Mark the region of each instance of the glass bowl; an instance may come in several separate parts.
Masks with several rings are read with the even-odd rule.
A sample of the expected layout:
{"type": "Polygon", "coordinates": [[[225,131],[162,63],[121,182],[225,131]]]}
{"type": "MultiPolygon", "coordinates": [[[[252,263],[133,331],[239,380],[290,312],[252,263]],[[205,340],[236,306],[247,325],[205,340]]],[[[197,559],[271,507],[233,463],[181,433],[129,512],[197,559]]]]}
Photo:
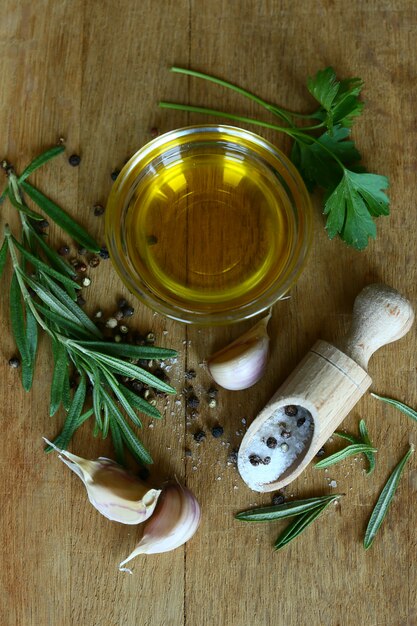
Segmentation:
{"type": "Polygon", "coordinates": [[[287,157],[270,143],[253,133],[236,127],[215,125],[201,125],[174,130],[158,137],[139,150],[126,164],[112,187],[107,206],[105,220],[106,241],[113,264],[128,289],[153,310],[180,321],[207,325],[226,324],[251,317],[267,309],[287,292],[298,278],[305,262],[312,235],[312,213],[309,195],[299,174],[287,157]]]}

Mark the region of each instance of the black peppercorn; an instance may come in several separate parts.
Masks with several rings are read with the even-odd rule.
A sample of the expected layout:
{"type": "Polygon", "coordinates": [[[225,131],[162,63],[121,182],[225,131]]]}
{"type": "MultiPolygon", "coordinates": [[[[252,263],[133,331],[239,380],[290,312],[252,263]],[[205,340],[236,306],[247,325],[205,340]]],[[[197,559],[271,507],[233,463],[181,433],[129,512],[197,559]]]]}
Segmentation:
{"type": "Polygon", "coordinates": [[[188,457],[192,457],[192,451],[189,449],[185,449],[185,456],[188,457]]]}
{"type": "Polygon", "coordinates": [[[254,466],[258,466],[262,461],[260,457],[257,455],[253,454],[249,456],[249,462],[254,466]]]}
{"type": "Polygon", "coordinates": [[[210,387],[207,393],[210,399],[211,398],[216,398],[218,394],[218,389],[214,387],[210,387]]]}
{"type": "Polygon", "coordinates": [[[84,255],[88,252],[87,251],[85,247],[79,247],[78,250],[78,254],[80,255],[84,255]]]}
{"type": "Polygon", "coordinates": [[[121,308],[124,317],[131,317],[134,313],[134,308],[131,306],[128,305],[121,308]]]}
{"type": "Polygon", "coordinates": [[[271,461],[271,457],[267,456],[265,458],[264,456],[263,463],[264,465],[268,465],[271,461]]]}
{"type": "Polygon", "coordinates": [[[81,307],[85,305],[86,304],[86,300],[84,298],[80,293],[77,297],[77,304],[81,307]]]}
{"type": "Polygon", "coordinates": [[[105,209],[102,205],[98,204],[96,204],[93,208],[94,216],[100,216],[104,214],[105,210],[105,209]]]}
{"type": "Polygon", "coordinates": [[[198,443],[202,442],[205,439],[206,435],[204,431],[200,430],[201,431],[197,431],[194,435],[194,440],[198,443]]]}
{"type": "Polygon", "coordinates": [[[109,259],[109,255],[110,256],[106,246],[102,246],[100,250],[99,254],[102,259],[109,259]]]}
{"type": "Polygon", "coordinates": [[[285,414],[288,416],[296,416],[298,412],[298,410],[297,406],[293,405],[287,405],[284,410],[285,410],[285,414]]]}
{"type": "Polygon", "coordinates": [[[222,436],[224,432],[224,430],[222,426],[218,425],[214,427],[213,427],[211,431],[213,437],[218,438],[222,436]]]}
{"type": "Polygon", "coordinates": [[[120,173],[120,170],[116,170],[118,169],[114,170],[111,174],[111,178],[114,182],[115,181],[120,173]]]}
{"type": "Polygon", "coordinates": [[[291,431],[290,431],[285,430],[281,431],[281,437],[285,439],[291,437],[291,431]]]}
{"type": "Polygon", "coordinates": [[[62,245],[58,250],[58,254],[61,256],[65,256],[69,254],[70,250],[70,248],[66,245],[62,245]]]}
{"type": "Polygon", "coordinates": [[[195,409],[199,407],[200,402],[196,395],[192,394],[187,398],[187,404],[189,408],[195,409]]]}
{"type": "Polygon", "coordinates": [[[323,447],[316,453],[316,457],[321,457],[325,455],[325,449],[323,447]]]}
{"type": "Polygon", "coordinates": [[[194,371],[196,370],[190,369],[185,372],[185,378],[188,380],[194,379],[196,376],[196,372],[194,371]]]}
{"type": "Polygon", "coordinates": [[[272,499],[272,504],[275,506],[283,504],[285,502],[285,498],[283,494],[278,493],[274,495],[272,499]]]}
{"type": "Polygon", "coordinates": [[[11,368],[19,368],[20,366],[20,359],[16,357],[13,357],[9,359],[8,363],[11,368]]]}
{"type": "Polygon", "coordinates": [[[80,156],[76,154],[72,154],[69,158],[68,161],[71,166],[75,167],[79,165],[81,161],[81,157],[80,156]]]}
{"type": "Polygon", "coordinates": [[[305,423],[306,419],[305,417],[300,417],[297,421],[297,427],[300,427],[305,423]]]}
{"type": "Polygon", "coordinates": [[[268,448],[272,449],[276,448],[277,444],[277,439],[271,436],[266,440],[266,444],[268,448]]]}
{"type": "Polygon", "coordinates": [[[100,258],[97,256],[92,256],[89,260],[88,262],[89,266],[93,268],[97,267],[100,263],[100,258]]]}

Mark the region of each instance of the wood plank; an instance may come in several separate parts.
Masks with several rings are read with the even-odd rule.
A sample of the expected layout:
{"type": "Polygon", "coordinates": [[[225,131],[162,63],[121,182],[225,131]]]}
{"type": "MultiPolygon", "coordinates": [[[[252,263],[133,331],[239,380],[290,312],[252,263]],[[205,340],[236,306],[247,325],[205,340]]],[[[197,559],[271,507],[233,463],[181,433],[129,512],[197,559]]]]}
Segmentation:
{"type": "MultiPolygon", "coordinates": [[[[320,0],[297,3],[286,0],[211,0],[88,2],[4,0],[0,28],[0,68],[3,84],[0,112],[1,152],[20,169],[42,148],[65,136],[69,152],[82,155],[80,168],[71,168],[61,156],[36,175],[36,182],[103,241],[103,221],[91,215],[94,203],[105,202],[111,185],[110,173],[150,138],[152,126],[164,131],[191,123],[214,122],[213,118],[159,110],[156,101],[166,99],[203,104],[249,115],[261,114],[257,106],[236,95],[200,81],[169,74],[168,67],[174,63],[217,74],[274,101],[304,111],[313,103],[305,90],[306,76],[331,63],[341,76],[359,75],[365,79],[366,112],[354,132],[368,168],[391,178],[392,217],[378,220],[378,239],[360,254],[336,240],[329,242],[323,227],[320,198],[315,195],[315,235],[310,260],[290,299],[276,304],[271,322],[271,356],[267,376],[252,389],[242,392],[219,391],[217,408],[209,408],[207,392],[212,383],[202,362],[209,354],[250,326],[250,322],[226,328],[187,328],[153,313],[137,302],[132,325],[139,333],[154,329],[158,343],[180,349],[180,358],[169,374],[179,394],[167,403],[163,422],[144,421],[143,439],[155,458],[150,479],[157,483],[175,475],[195,492],[202,505],[203,517],[197,536],[185,547],[164,555],[136,559],[133,576],[117,572],[117,564],[134,546],[137,530],[108,522],[88,505],[82,485],[54,457],[42,455],[41,435],[54,436],[63,414],[48,418],[48,397],[51,372],[49,342],[42,340],[36,384],[28,396],[18,384],[19,371],[9,369],[7,361],[14,351],[8,318],[9,268],[1,284],[0,315],[4,325],[0,350],[2,491],[3,495],[0,606],[0,622],[12,626],[137,626],[169,626],[326,625],[413,626],[416,622],[415,524],[416,460],[412,457],[388,517],[369,553],[360,544],[370,511],[386,478],[414,437],[414,426],[405,416],[365,396],[343,424],[354,433],[360,416],[365,418],[378,452],[376,473],[366,477],[362,459],[347,461],[326,472],[310,468],[285,491],[289,497],[332,492],[331,478],[346,496],[291,546],[275,555],[271,545],[284,524],[246,525],[232,519],[237,511],[270,501],[270,495],[250,492],[227,457],[238,446],[246,427],[318,337],[332,341],[347,330],[354,296],[370,281],[384,280],[416,302],[415,184],[416,10],[413,2],[320,0]],[[185,409],[182,388],[191,383],[201,403],[195,418],[185,409]],[[224,427],[224,437],[213,439],[209,429],[219,423],[224,427]],[[203,427],[207,440],[197,445],[192,435],[203,427]],[[196,369],[197,377],[189,383],[183,379],[186,368],[196,369]]],[[[415,331],[404,340],[380,350],[369,363],[375,390],[417,405],[415,370],[415,331]]],[[[129,296],[107,261],[92,272],[86,308],[90,313],[100,306],[109,314],[119,296],[129,296]]],[[[92,438],[89,423],[75,436],[71,449],[84,456],[112,455],[111,444],[92,438]]],[[[251,128],[288,152],[290,141],[271,131],[251,128]]],[[[18,224],[12,209],[1,206],[0,227],[7,221],[16,229],[18,224]]],[[[57,246],[66,239],[52,228],[57,246]]]]}

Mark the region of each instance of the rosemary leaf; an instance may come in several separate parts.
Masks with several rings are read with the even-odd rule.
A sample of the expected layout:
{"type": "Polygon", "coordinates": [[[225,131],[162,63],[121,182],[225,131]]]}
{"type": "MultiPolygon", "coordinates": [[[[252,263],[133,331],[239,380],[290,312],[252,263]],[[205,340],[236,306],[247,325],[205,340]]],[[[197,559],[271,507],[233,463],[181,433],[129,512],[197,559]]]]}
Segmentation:
{"type": "Polygon", "coordinates": [[[50,399],[50,416],[54,415],[58,409],[62,401],[63,395],[64,381],[67,368],[67,354],[64,345],[60,342],[52,339],[52,348],[54,363],[53,377],[51,386],[50,399]]]}
{"type": "Polygon", "coordinates": [[[76,275],[73,268],[57,254],[35,230],[31,228],[31,236],[35,239],[39,246],[46,256],[53,267],[59,272],[67,274],[70,277],[74,278],[76,275]]]}
{"type": "MultiPolygon", "coordinates": [[[[359,423],[359,429],[363,442],[367,444],[372,447],[372,443],[369,436],[365,421],[362,418],[359,423]]],[[[375,453],[369,451],[364,453],[368,461],[368,467],[367,474],[371,474],[375,468],[375,453]]]]}
{"type": "Polygon", "coordinates": [[[84,312],[61,287],[48,277],[45,277],[48,285],[51,291],[56,297],[65,307],[75,320],[80,322],[90,333],[100,338],[103,336],[97,327],[84,312]]]}
{"type": "Polygon", "coordinates": [[[6,194],[10,201],[13,206],[19,211],[20,211],[32,219],[36,221],[41,221],[44,219],[42,215],[34,211],[18,200],[16,198],[12,190],[9,189],[6,194]]]}
{"type": "Polygon", "coordinates": [[[257,522],[265,522],[297,516],[305,513],[322,506],[323,504],[333,500],[340,496],[335,494],[311,498],[302,500],[298,500],[274,506],[256,508],[241,512],[236,514],[235,518],[242,521],[257,522]]]}
{"type": "Polygon", "coordinates": [[[75,289],[80,289],[81,287],[76,282],[59,272],[55,270],[46,264],[37,257],[32,254],[28,251],[12,236],[13,243],[17,249],[21,252],[22,256],[26,258],[34,267],[42,272],[47,274],[67,286],[67,285],[75,289]]]}
{"type": "Polygon", "coordinates": [[[63,382],[62,395],[62,403],[65,410],[68,411],[71,405],[72,399],[71,395],[71,391],[69,375],[69,369],[68,364],[66,368],[63,382]]]}
{"type": "Polygon", "coordinates": [[[62,430],[59,436],[60,446],[62,449],[66,449],[75,431],[75,427],[81,415],[85,400],[86,392],[86,384],[85,375],[82,375],[81,380],[75,392],[62,430]]]}
{"type": "Polygon", "coordinates": [[[59,226],[81,245],[92,252],[98,253],[101,249],[96,242],[87,232],[87,231],[68,215],[64,210],[38,190],[27,182],[23,182],[22,186],[24,190],[33,201],[59,226]]]}
{"type": "Polygon", "coordinates": [[[7,239],[5,238],[3,242],[2,246],[0,250],[0,278],[2,276],[7,259],[8,248],[7,239]]]}
{"type": "Polygon", "coordinates": [[[131,405],[139,410],[143,413],[153,418],[160,419],[162,418],[160,411],[154,406],[150,404],[145,400],[123,385],[119,385],[123,388],[123,393],[126,398],[130,403],[131,405]]]}
{"type": "Polygon", "coordinates": [[[37,309],[44,317],[58,325],[61,332],[65,332],[69,333],[72,337],[79,338],[87,338],[85,337],[91,338],[91,334],[86,328],[82,326],[77,322],[75,322],[53,311],[46,308],[39,303],[35,301],[34,303],[37,309]]]}
{"type": "Polygon", "coordinates": [[[90,352],[89,354],[96,358],[99,361],[105,364],[114,371],[122,375],[137,379],[161,391],[172,394],[175,393],[175,389],[152,374],[137,366],[123,361],[114,357],[105,355],[97,352],[90,352]]]}
{"type": "MultiPolygon", "coordinates": [[[[67,437],[69,442],[75,432],[93,413],[93,409],[89,409],[75,420],[71,429],[71,433],[67,437]]],[[[57,447],[63,449],[63,446],[61,445],[62,439],[61,435],[58,435],[52,443],[57,447]]],[[[50,452],[53,448],[49,445],[43,450],[46,452],[50,452]]]]}
{"type": "Polygon", "coordinates": [[[108,342],[100,342],[96,341],[92,342],[83,341],[79,344],[94,351],[99,351],[112,356],[119,356],[131,358],[136,358],[145,360],[174,358],[178,355],[177,351],[170,349],[151,346],[145,346],[108,342]]]}
{"type": "MultiPolygon", "coordinates": [[[[79,321],[76,315],[57,298],[49,290],[44,288],[39,282],[33,280],[26,275],[22,273],[22,275],[25,281],[35,292],[40,299],[54,312],[75,323],[79,321]]],[[[71,299],[68,297],[71,302],[71,299]]]]}
{"type": "Polygon", "coordinates": [[[359,443],[361,444],[352,444],[322,460],[316,463],[315,466],[316,469],[321,469],[326,468],[339,462],[347,458],[356,454],[367,452],[376,452],[377,450],[367,444],[359,443]]]}
{"type": "Polygon", "coordinates": [[[36,320],[29,306],[26,304],[26,340],[30,358],[30,362],[22,361],[22,383],[25,391],[29,391],[32,387],[37,350],[38,342],[38,328],[36,320]]]}
{"type": "Polygon", "coordinates": [[[24,182],[33,172],[53,158],[65,150],[65,146],[59,145],[60,146],[55,146],[47,150],[36,157],[31,162],[23,171],[21,175],[19,176],[18,181],[20,183],[24,182]]]}
{"type": "Polygon", "coordinates": [[[142,463],[148,464],[152,464],[153,462],[152,458],[149,453],[126,422],[124,417],[116,405],[107,393],[103,389],[103,394],[106,399],[106,404],[110,413],[110,422],[112,417],[115,419],[119,427],[123,438],[127,446],[137,460],[142,463]]]}
{"type": "Polygon", "coordinates": [[[111,416],[109,423],[112,440],[115,452],[116,460],[119,464],[124,465],[126,464],[125,457],[124,453],[123,440],[119,426],[115,419],[111,416]]]}
{"type": "Polygon", "coordinates": [[[348,441],[353,444],[357,444],[361,443],[361,440],[353,435],[340,431],[335,431],[333,434],[348,441]]]}
{"type": "Polygon", "coordinates": [[[334,496],[333,498],[312,510],[305,513],[297,518],[287,526],[277,539],[275,543],[275,550],[277,551],[281,549],[298,537],[301,533],[305,531],[309,525],[317,519],[321,514],[338,496],[334,496]]]}
{"type": "Polygon", "coordinates": [[[405,455],[398,464],[390,476],[383,489],[373,510],[366,529],[364,540],[364,545],[365,549],[369,549],[372,545],[378,530],[387,514],[398,485],[405,466],[412,453],[414,452],[414,446],[411,444],[409,449],[405,455]]]}
{"type": "Polygon", "coordinates": [[[109,385],[118,399],[122,407],[126,412],[129,417],[132,421],[138,428],[142,428],[142,424],[135,412],[118,383],[113,380],[113,377],[107,376],[106,370],[103,370],[104,375],[109,385]]]}
{"type": "Polygon", "coordinates": [[[417,421],[417,412],[413,409],[407,405],[397,400],[387,397],[379,395],[375,393],[371,392],[371,396],[393,406],[412,419],[417,421]]]}
{"type": "Polygon", "coordinates": [[[14,272],[12,278],[10,288],[10,313],[12,330],[15,342],[23,361],[30,364],[30,356],[25,329],[25,322],[21,295],[16,272],[14,272]]]}

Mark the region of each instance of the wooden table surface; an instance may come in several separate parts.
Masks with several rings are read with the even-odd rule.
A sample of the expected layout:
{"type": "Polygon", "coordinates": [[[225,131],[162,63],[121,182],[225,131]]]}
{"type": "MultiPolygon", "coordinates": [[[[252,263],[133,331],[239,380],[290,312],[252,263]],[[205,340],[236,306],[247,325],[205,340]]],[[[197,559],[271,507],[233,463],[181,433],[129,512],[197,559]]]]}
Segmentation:
{"type": "MultiPolygon", "coordinates": [[[[205,393],[211,382],[201,365],[206,356],[251,324],[215,329],[190,328],[155,315],[137,302],[132,324],[139,332],[154,330],[158,344],[178,349],[181,355],[170,376],[179,394],[168,403],[163,422],[146,421],[142,437],[156,459],[150,477],[155,483],[175,475],[194,491],[202,505],[202,524],[192,541],[174,552],[136,559],[133,576],[118,572],[117,565],[135,546],[136,529],[108,522],[88,504],[82,484],[53,456],[43,454],[41,436],[54,437],[63,421],[63,412],[48,418],[51,363],[50,345],[42,338],[34,389],[27,395],[7,360],[15,353],[8,316],[9,269],[1,282],[1,409],[2,560],[0,601],[2,626],[314,626],[411,626],[417,624],[416,588],[417,460],[412,458],[386,520],[371,551],[362,548],[364,528],[381,487],[411,441],[417,442],[417,427],[410,419],[366,395],[343,424],[354,433],[360,417],[365,418],[379,452],[376,472],[366,477],[362,459],[347,461],[326,472],[309,469],[286,490],[287,497],[331,492],[330,479],[346,497],[292,545],[277,554],[271,549],[281,524],[244,525],[234,520],[236,511],[270,501],[271,496],[250,492],[226,457],[240,442],[243,431],[317,337],[332,340],[347,330],[354,296],[369,282],[386,281],[417,303],[416,182],[415,114],[417,9],[413,0],[303,0],[100,0],[3,0],[0,24],[1,56],[0,153],[20,169],[42,149],[54,144],[60,136],[66,138],[67,154],[80,153],[81,165],[73,169],[62,156],[36,175],[36,182],[103,241],[103,220],[92,215],[93,204],[106,201],[112,182],[109,174],[151,138],[151,127],[164,131],[205,120],[200,117],[157,108],[159,98],[214,106],[248,115],[263,115],[256,105],[218,87],[168,73],[173,63],[216,74],[290,108],[306,110],[313,105],[305,87],[306,77],[331,64],[341,77],[360,76],[365,80],[366,109],[354,133],[369,170],[390,176],[392,217],[378,219],[378,238],[362,253],[346,247],[340,240],[329,241],[324,230],[320,198],[315,195],[315,235],[309,263],[289,299],[275,305],[270,326],[272,343],[268,372],[259,384],[246,392],[220,392],[217,409],[208,409],[205,393]],[[186,367],[198,372],[193,386],[201,400],[199,416],[188,425],[182,392],[186,367]],[[224,437],[195,444],[192,434],[200,427],[208,431],[217,421],[224,426],[224,437]],[[185,457],[185,447],[192,449],[192,458],[185,457]]],[[[414,328],[406,338],[381,350],[370,362],[373,389],[417,405],[414,328]]],[[[104,261],[91,273],[93,281],[86,295],[88,312],[101,305],[109,313],[121,295],[127,295],[109,262],[104,261]]],[[[112,454],[111,443],[93,438],[88,422],[73,440],[70,450],[87,457],[112,454]]],[[[18,228],[14,209],[2,204],[0,222],[18,228]]],[[[275,132],[254,129],[288,152],[289,142],[275,132]]],[[[56,245],[67,239],[54,230],[56,245]]]]}

